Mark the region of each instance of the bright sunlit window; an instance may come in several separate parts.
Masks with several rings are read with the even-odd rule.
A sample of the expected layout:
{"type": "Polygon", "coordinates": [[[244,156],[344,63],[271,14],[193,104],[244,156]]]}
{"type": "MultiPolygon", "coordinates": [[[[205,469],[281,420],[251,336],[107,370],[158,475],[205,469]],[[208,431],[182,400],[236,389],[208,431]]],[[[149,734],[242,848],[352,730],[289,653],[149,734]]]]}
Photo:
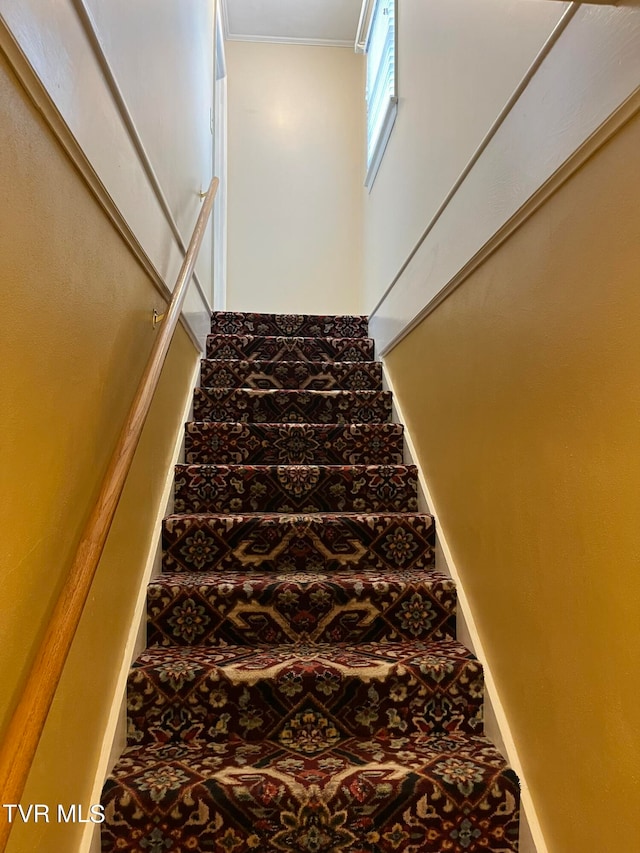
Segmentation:
{"type": "Polygon", "coordinates": [[[367,150],[367,170],[365,185],[370,189],[377,173],[396,117],[398,100],[397,93],[396,50],[396,0],[364,0],[356,48],[366,53],[367,150]]]}

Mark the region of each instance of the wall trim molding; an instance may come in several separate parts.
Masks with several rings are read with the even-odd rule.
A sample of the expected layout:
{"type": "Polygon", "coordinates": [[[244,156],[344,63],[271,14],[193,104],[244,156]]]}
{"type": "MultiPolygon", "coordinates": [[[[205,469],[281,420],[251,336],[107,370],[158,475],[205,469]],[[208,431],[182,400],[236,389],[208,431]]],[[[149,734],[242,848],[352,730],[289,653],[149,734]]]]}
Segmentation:
{"type": "MultiPolygon", "coordinates": [[[[168,304],[171,298],[171,290],[141,244],[59,111],[56,105],[0,13],[0,49],[30,100],[51,131],[83,181],[103,210],[153,284],[162,300],[168,304]]],[[[181,315],[180,321],[197,349],[201,351],[201,343],[185,316],[181,315]]],[[[205,306],[209,308],[208,302],[203,295],[201,286],[195,281],[195,273],[193,278],[205,306]]],[[[163,306],[157,305],[161,314],[163,306]]]]}
{"type": "MultiPolygon", "coordinates": [[[[381,347],[379,354],[383,356],[387,354],[408,335],[453,292],[483,264],[541,207],[584,165],[615,135],[640,112],[640,85],[572,154],[505,223],[431,300],[405,325],[401,331],[381,347]]],[[[403,272],[415,251],[403,266],[403,272]]]]}
{"type": "Polygon", "coordinates": [[[223,28],[224,41],[236,41],[258,43],[285,44],[293,44],[307,46],[337,47],[344,48],[353,48],[353,40],[347,40],[317,39],[271,36],[260,36],[253,34],[231,33],[229,23],[229,18],[226,0],[220,0],[220,9],[223,28]]]}
{"type": "Polygon", "coordinates": [[[363,0],[356,33],[354,47],[356,53],[365,53],[371,25],[375,0],[363,0]]]}
{"type": "Polygon", "coordinates": [[[222,29],[224,41],[229,39],[229,22],[227,6],[226,0],[219,0],[219,10],[221,18],[222,24],[222,29]]]}
{"type": "Polygon", "coordinates": [[[351,41],[341,40],[319,39],[270,36],[262,36],[238,34],[229,34],[225,36],[225,40],[256,43],[285,44],[308,46],[330,47],[343,48],[353,48],[353,44],[351,41]]]}
{"type": "Polygon", "coordinates": [[[416,465],[418,471],[419,511],[427,511],[434,517],[436,529],[436,561],[438,570],[448,574],[456,583],[458,604],[457,631],[459,639],[474,653],[483,666],[485,686],[485,722],[492,725],[488,735],[504,753],[511,766],[519,777],[521,786],[521,812],[520,823],[521,853],[549,853],[533,800],[528,787],[511,728],[494,679],[474,616],[447,539],[440,522],[438,511],[426,478],[421,466],[392,380],[383,361],[383,386],[392,392],[393,420],[404,425],[405,458],[407,462],[416,465]]]}
{"type": "MultiPolygon", "coordinates": [[[[201,366],[198,358],[189,382],[189,388],[170,462],[165,478],[154,524],[156,532],[150,544],[144,570],[142,575],[128,634],[103,735],[90,802],[99,803],[104,782],[118,756],[121,746],[126,742],[126,684],[131,665],[139,653],[141,637],[146,646],[146,600],[147,586],[152,577],[159,572],[161,557],[161,529],[162,521],[172,507],[175,466],[184,456],[185,436],[183,424],[190,420],[193,406],[193,389],[198,386],[201,366]]],[[[99,853],[100,848],[96,841],[100,833],[100,824],[85,824],[78,853],[99,853]]]]}
{"type": "Polygon", "coordinates": [[[383,156],[394,126],[398,111],[398,96],[389,98],[380,132],[377,140],[365,176],[364,185],[370,194],[373,187],[383,156]]]}

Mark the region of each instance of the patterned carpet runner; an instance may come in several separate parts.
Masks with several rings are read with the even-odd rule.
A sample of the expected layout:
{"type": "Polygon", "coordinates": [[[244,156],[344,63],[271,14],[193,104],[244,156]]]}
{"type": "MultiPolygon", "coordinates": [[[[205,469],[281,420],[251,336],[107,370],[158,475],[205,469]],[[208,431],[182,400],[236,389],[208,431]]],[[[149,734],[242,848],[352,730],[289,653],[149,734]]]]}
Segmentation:
{"type": "Polygon", "coordinates": [[[185,463],[176,467],[174,512],[163,524],[163,571],[148,588],[148,648],[133,665],[128,684],[128,745],[103,788],[102,853],[268,853],[468,853],[517,851],[519,792],[517,778],[482,732],[483,675],[479,663],[455,638],[456,591],[451,579],[435,571],[433,519],[417,510],[417,470],[402,461],[403,427],[390,423],[391,405],[363,318],[216,313],[194,401],[195,422],[186,425],[185,463]]]}

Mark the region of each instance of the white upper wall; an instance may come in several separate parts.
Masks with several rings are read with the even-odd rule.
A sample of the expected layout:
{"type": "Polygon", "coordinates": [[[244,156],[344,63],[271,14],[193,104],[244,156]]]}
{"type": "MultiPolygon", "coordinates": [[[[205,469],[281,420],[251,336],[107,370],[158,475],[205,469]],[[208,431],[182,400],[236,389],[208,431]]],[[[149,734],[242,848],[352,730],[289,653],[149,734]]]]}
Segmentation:
{"type": "Polygon", "coordinates": [[[404,0],[398,4],[398,116],[373,187],[365,202],[365,309],[370,312],[400,269],[418,239],[527,70],[538,51],[569,4],[530,0],[404,0]]]}
{"type": "Polygon", "coordinates": [[[364,205],[365,309],[370,315],[370,331],[382,356],[504,240],[623,123],[640,107],[640,0],[628,0],[616,6],[520,0],[402,0],[399,17],[399,106],[397,120],[373,188],[364,205]]]}
{"type": "Polygon", "coordinates": [[[237,310],[325,313],[358,312],[362,310],[362,188],[364,176],[364,60],[351,50],[342,48],[228,41],[226,47],[228,82],[228,229],[228,267],[227,308],[237,310]]]}
{"type": "Polygon", "coordinates": [[[93,18],[99,36],[133,118],[171,207],[172,212],[182,232],[189,237],[193,224],[194,197],[212,169],[211,112],[213,104],[213,3],[206,0],[185,3],[178,0],[154,0],[145,2],[126,0],[85,0],[93,18]]]}
{"type": "MultiPolygon", "coordinates": [[[[122,0],[83,0],[55,0],[0,0],[2,19],[29,62],[153,266],[170,289],[173,285],[184,254],[172,229],[171,218],[175,221],[182,244],[188,244],[200,207],[199,191],[211,181],[213,160],[210,110],[213,104],[213,40],[214,0],[142,0],[132,3],[122,0]],[[110,87],[101,48],[133,123],[133,135],[110,87]],[[164,211],[144,166],[146,155],[170,210],[164,211]],[[142,155],[135,145],[134,135],[141,141],[142,155]],[[84,8],[89,20],[80,14],[84,8]]],[[[209,236],[202,248],[197,268],[202,294],[192,284],[184,311],[197,335],[201,338],[207,324],[211,294],[211,244],[209,236]]]]}

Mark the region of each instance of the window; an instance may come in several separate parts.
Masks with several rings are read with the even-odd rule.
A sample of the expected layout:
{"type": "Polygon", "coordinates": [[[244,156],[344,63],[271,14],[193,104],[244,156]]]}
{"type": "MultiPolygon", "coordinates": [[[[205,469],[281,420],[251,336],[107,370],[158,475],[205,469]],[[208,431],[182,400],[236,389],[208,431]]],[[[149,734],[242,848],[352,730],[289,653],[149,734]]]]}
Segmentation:
{"type": "Polygon", "coordinates": [[[396,0],[364,0],[356,43],[356,50],[366,53],[367,153],[367,170],[365,184],[370,190],[375,178],[394,123],[397,111],[396,36],[396,0]]]}

